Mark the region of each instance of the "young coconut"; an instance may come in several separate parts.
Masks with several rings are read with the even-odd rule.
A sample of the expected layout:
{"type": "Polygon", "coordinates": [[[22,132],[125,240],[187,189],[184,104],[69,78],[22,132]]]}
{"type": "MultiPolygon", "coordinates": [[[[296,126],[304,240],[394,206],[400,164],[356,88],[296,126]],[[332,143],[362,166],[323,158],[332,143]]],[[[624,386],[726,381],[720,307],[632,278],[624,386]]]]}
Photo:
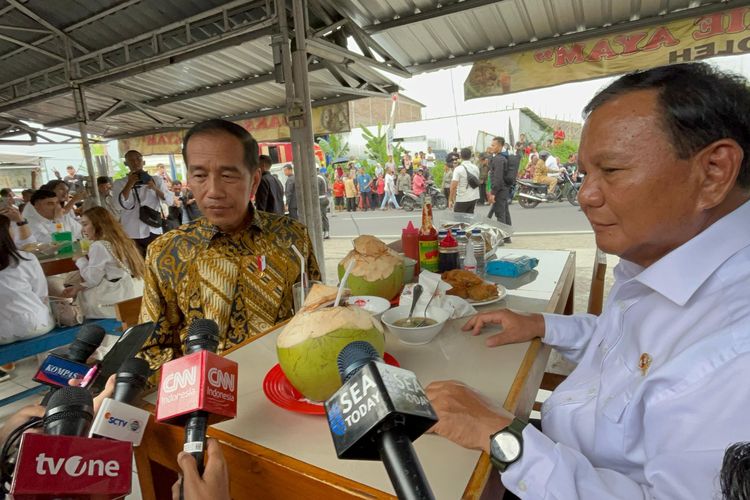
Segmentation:
{"type": "Polygon", "coordinates": [[[311,290],[302,308],[287,325],[277,339],[277,351],[280,367],[291,384],[308,399],[316,401],[326,401],[341,385],[337,364],[337,357],[342,348],[353,341],[362,340],[369,342],[383,356],[385,340],[382,324],[362,308],[345,306],[327,307],[333,303],[337,292],[337,288],[315,284],[311,290]]]}
{"type": "Polygon", "coordinates": [[[355,264],[347,282],[347,286],[353,295],[377,296],[390,300],[399,292],[403,284],[404,262],[403,257],[399,255],[380,240],[370,235],[361,235],[353,241],[354,249],[339,263],[338,272],[340,280],[350,260],[354,260],[355,264]]]}

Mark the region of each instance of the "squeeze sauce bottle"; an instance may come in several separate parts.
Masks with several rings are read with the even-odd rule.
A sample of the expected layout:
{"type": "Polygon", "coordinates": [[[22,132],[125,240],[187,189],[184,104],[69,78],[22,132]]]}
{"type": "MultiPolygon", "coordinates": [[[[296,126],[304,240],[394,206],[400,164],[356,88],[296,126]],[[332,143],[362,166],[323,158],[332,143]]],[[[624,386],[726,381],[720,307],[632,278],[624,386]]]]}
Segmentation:
{"type": "Polygon", "coordinates": [[[414,226],[410,220],[407,226],[402,231],[402,249],[405,256],[416,261],[414,273],[415,277],[419,275],[419,231],[414,226]]]}

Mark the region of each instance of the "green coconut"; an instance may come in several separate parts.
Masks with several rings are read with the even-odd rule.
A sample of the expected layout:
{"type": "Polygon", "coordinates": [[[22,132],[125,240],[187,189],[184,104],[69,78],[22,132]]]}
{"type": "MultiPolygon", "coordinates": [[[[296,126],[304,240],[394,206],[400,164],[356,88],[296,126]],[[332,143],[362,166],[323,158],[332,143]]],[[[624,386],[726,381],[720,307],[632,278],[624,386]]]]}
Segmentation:
{"type": "Polygon", "coordinates": [[[353,241],[354,249],[339,263],[338,270],[339,279],[341,279],[350,261],[354,260],[355,264],[345,286],[350,289],[352,295],[359,295],[376,296],[391,300],[397,295],[403,286],[404,264],[403,257],[391,249],[383,242],[371,235],[361,235],[353,241]]]}
{"type": "Polygon", "coordinates": [[[358,307],[343,307],[326,307],[310,311],[303,311],[295,316],[288,324],[277,339],[277,353],[280,366],[290,383],[306,398],[316,401],[325,401],[342,385],[337,365],[338,353],[350,342],[360,340],[369,342],[382,356],[384,352],[385,340],[382,324],[366,311],[358,307]]]}

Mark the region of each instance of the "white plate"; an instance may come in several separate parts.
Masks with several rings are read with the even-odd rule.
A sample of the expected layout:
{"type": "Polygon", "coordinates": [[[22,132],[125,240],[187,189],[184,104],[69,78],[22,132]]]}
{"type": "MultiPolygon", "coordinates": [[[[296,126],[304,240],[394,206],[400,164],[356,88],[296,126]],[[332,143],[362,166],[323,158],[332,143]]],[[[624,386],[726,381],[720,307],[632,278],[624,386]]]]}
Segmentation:
{"type": "MultiPolygon", "coordinates": [[[[507,291],[505,287],[500,284],[496,284],[498,290],[498,296],[494,298],[483,301],[476,301],[469,299],[464,299],[473,306],[479,306],[491,304],[498,302],[506,297],[507,291]]],[[[485,283],[490,284],[495,284],[486,280],[485,283]]]]}

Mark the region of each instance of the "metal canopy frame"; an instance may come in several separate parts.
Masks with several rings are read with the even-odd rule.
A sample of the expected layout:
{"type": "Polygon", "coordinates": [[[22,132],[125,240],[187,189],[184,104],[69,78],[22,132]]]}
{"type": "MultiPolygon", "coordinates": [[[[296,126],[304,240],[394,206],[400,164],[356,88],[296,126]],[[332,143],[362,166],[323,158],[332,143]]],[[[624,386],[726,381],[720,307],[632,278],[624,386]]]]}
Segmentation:
{"type": "Polygon", "coordinates": [[[311,106],[373,96],[387,96],[398,88],[385,74],[407,76],[539,47],[567,43],[605,33],[750,4],[750,0],[645,0],[628,3],[626,19],[620,0],[446,0],[439,2],[388,0],[208,0],[187,3],[180,0],[97,0],[103,8],[65,26],[62,20],[76,17],[56,10],[60,3],[41,4],[36,0],[0,0],[0,45],[0,60],[12,70],[4,81],[0,74],[0,139],[21,144],[74,141],[74,135],[50,130],[77,126],[91,176],[95,175],[87,131],[91,130],[113,139],[186,128],[213,115],[235,120],[284,112],[290,125],[298,171],[303,219],[310,228],[317,255],[323,258],[312,152],[311,106]],[[119,19],[127,20],[131,12],[163,12],[152,7],[158,4],[162,10],[178,12],[185,17],[162,25],[152,22],[138,34],[132,30],[121,41],[111,36],[98,46],[94,28],[101,24],[116,33],[119,19]],[[497,26],[510,33],[502,14],[517,11],[517,34],[502,42],[461,32],[455,27],[485,21],[477,17],[487,13],[497,16],[497,26]],[[218,56],[245,47],[234,56],[254,59],[241,67],[242,71],[210,71],[222,62],[218,56]],[[148,75],[190,81],[192,85],[148,86],[148,75]],[[399,43],[405,29],[421,30],[414,46],[399,43]],[[600,5],[603,20],[592,24],[584,5],[600,5]],[[572,12],[574,27],[556,18],[563,4],[572,12]],[[233,100],[232,105],[216,111],[217,95],[233,100]],[[442,40],[440,30],[446,28],[454,36],[453,44],[442,40]],[[202,78],[174,71],[190,72],[195,65],[203,69],[202,78]],[[534,22],[541,16],[548,20],[549,29],[542,29],[534,22]],[[27,126],[24,121],[42,122],[44,129],[27,126]],[[652,12],[641,19],[641,9],[652,12]],[[124,124],[114,133],[115,124],[124,124]]]}

